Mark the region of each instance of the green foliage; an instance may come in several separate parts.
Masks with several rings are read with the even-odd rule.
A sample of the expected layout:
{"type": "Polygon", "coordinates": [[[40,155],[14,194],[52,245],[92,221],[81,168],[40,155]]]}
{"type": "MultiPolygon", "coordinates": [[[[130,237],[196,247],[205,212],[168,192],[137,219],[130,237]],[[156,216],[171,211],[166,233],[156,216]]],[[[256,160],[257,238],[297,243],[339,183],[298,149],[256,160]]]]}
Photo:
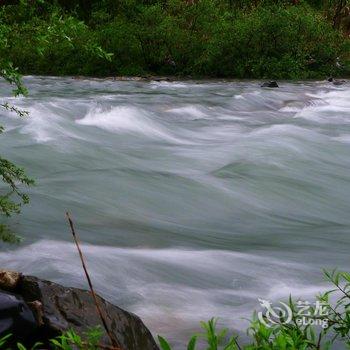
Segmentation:
{"type": "Polygon", "coordinates": [[[333,27],[338,29],[342,29],[348,32],[350,28],[350,23],[349,10],[350,0],[325,0],[322,2],[322,6],[325,12],[326,16],[331,22],[333,27]]]}
{"type": "Polygon", "coordinates": [[[164,338],[160,336],[158,336],[158,340],[162,350],[171,350],[171,346],[170,345],[165,338],[164,338]]]}
{"type": "MultiPolygon", "coordinates": [[[[22,1],[19,5],[3,6],[2,16],[4,25],[12,30],[7,31],[6,41],[11,44],[1,47],[1,56],[6,57],[17,67],[20,67],[22,72],[33,72],[43,74],[54,74],[58,75],[67,74],[85,74],[91,63],[96,64],[105,60],[110,61],[112,57],[112,54],[105,52],[98,44],[96,40],[96,34],[92,32],[84,22],[73,16],[65,15],[59,8],[47,5],[43,15],[38,14],[31,2],[22,1]]],[[[47,4],[43,1],[36,1],[35,4],[47,4]]]]}
{"type": "Polygon", "coordinates": [[[322,77],[339,74],[335,65],[336,57],[341,57],[344,52],[343,41],[341,33],[333,30],[330,25],[316,12],[307,5],[294,6],[271,5],[257,7],[247,14],[243,13],[230,20],[223,21],[222,25],[218,26],[214,35],[208,46],[208,50],[201,58],[198,69],[204,72],[214,71],[220,76],[230,75],[242,78],[286,78],[290,79],[322,77]],[[221,65],[216,63],[221,59],[221,65]]]}
{"type": "MultiPolygon", "coordinates": [[[[61,335],[55,338],[50,340],[50,349],[55,350],[94,350],[101,349],[100,342],[103,333],[100,327],[97,327],[90,330],[82,337],[73,330],[69,330],[61,335]]],[[[35,343],[32,347],[28,348],[21,343],[16,342],[16,349],[21,350],[34,350],[42,348],[43,343],[39,342],[35,343]]],[[[0,349],[4,349],[9,350],[7,346],[8,341],[12,339],[12,333],[0,338],[0,349]]]]}
{"type": "Polygon", "coordinates": [[[349,39],[341,30],[347,34],[350,15],[346,15],[348,0],[312,0],[299,2],[290,0],[197,0],[193,1],[175,0],[121,0],[117,2],[110,0],[84,2],[84,7],[80,1],[37,1],[22,1],[16,5],[2,5],[0,13],[1,26],[0,35],[4,44],[0,46],[0,57],[6,57],[24,73],[34,74],[115,76],[120,75],[141,75],[150,74],[250,78],[278,78],[297,79],[344,75],[349,64],[349,39]],[[335,62],[340,62],[344,68],[337,67],[335,62]]]}
{"type": "Polygon", "coordinates": [[[27,185],[31,185],[34,184],[34,180],[28,178],[23,169],[18,167],[10,161],[0,157],[0,177],[2,180],[9,188],[8,192],[4,195],[0,196],[0,212],[10,217],[11,213],[19,213],[21,205],[29,203],[29,197],[25,194],[20,191],[17,184],[20,183],[27,185]],[[15,194],[20,198],[21,202],[16,202],[11,199],[13,194],[15,194]]]}
{"type": "MultiPolygon", "coordinates": [[[[187,350],[197,350],[197,339],[202,337],[207,345],[206,350],[233,350],[240,349],[237,340],[236,336],[227,337],[228,329],[225,328],[220,331],[217,331],[217,323],[218,319],[213,318],[206,322],[200,322],[202,328],[204,332],[193,336],[188,343],[187,350]]],[[[160,336],[158,336],[159,343],[162,350],[172,350],[171,345],[167,341],[167,340],[160,336]]]]}
{"type": "MultiPolygon", "coordinates": [[[[20,74],[18,72],[18,68],[15,68],[12,63],[7,60],[3,60],[5,61],[0,62],[0,76],[6,80],[6,81],[12,85],[15,85],[15,90],[14,88],[13,93],[15,96],[22,95],[27,95],[27,90],[23,84],[21,78],[20,74]]],[[[2,105],[7,109],[9,109],[9,105],[7,104],[2,105]]],[[[15,108],[12,110],[16,112],[15,108]]],[[[6,48],[6,45],[2,46],[6,48]]]]}
{"type": "Polygon", "coordinates": [[[86,333],[84,337],[82,337],[72,330],[70,330],[55,339],[50,340],[51,346],[52,344],[53,349],[58,350],[60,349],[65,350],[76,350],[74,349],[83,350],[94,350],[100,348],[99,344],[103,333],[100,327],[97,327],[90,330],[86,333]]]}
{"type": "MultiPolygon", "coordinates": [[[[25,174],[24,170],[8,160],[0,156],[0,178],[5,185],[4,193],[0,195],[0,214],[7,216],[9,216],[13,213],[19,213],[22,204],[27,204],[29,201],[29,197],[19,189],[18,184],[23,184],[29,186],[34,184],[34,180],[30,178],[25,174]],[[13,199],[14,194],[20,200],[18,201],[13,199]]],[[[9,83],[15,86],[13,92],[16,97],[18,94],[26,95],[27,91],[22,82],[18,70],[14,68],[12,64],[6,61],[7,62],[0,62],[0,75],[9,83]]],[[[0,224],[0,237],[3,241],[10,242],[17,242],[18,240],[5,225],[0,224]]],[[[24,117],[28,115],[28,112],[19,109],[6,103],[2,103],[0,106],[12,112],[16,113],[19,117],[24,117]]],[[[3,126],[0,125],[0,135],[4,130],[3,126]]]]}
{"type": "MultiPolygon", "coordinates": [[[[4,349],[9,350],[8,346],[6,345],[11,338],[12,338],[12,334],[8,334],[0,338],[0,349],[4,349]]],[[[40,349],[40,348],[43,344],[44,343],[38,342],[31,346],[29,350],[35,350],[40,349]]],[[[26,350],[28,349],[24,345],[18,342],[16,344],[16,349],[21,350],[26,350]]]]}
{"type": "Polygon", "coordinates": [[[0,224],[0,241],[13,244],[16,243],[18,243],[22,240],[13,232],[12,232],[8,226],[4,224],[0,224]]]}
{"type": "MultiPolygon", "coordinates": [[[[333,29],[331,23],[326,21],[320,12],[305,4],[294,6],[280,2],[265,2],[259,5],[228,10],[220,0],[201,0],[190,4],[181,0],[169,0],[165,4],[160,2],[145,6],[137,6],[138,10],[126,17],[119,15],[110,20],[106,18],[100,22],[96,29],[107,51],[115,53],[112,63],[115,72],[122,74],[130,72],[130,67],[134,66],[134,71],[141,73],[152,72],[159,74],[172,74],[221,77],[256,78],[286,78],[293,79],[321,77],[343,74],[341,70],[335,66],[338,56],[343,63],[348,59],[347,55],[349,51],[346,45],[349,41],[345,39],[342,33],[333,29]]],[[[106,65],[102,70],[109,74],[113,74],[106,65]]]]}
{"type": "Polygon", "coordinates": [[[4,348],[3,347],[6,343],[8,339],[13,335],[11,334],[9,334],[1,338],[0,339],[0,348],[4,348]]]}

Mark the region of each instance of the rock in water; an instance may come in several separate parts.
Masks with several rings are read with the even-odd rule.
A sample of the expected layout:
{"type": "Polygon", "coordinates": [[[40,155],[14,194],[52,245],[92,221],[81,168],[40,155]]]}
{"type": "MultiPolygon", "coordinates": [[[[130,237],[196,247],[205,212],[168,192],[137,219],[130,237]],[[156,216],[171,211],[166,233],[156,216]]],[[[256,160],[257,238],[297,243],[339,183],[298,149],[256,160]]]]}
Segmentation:
{"type": "Polygon", "coordinates": [[[334,79],[333,84],[337,86],[342,85],[345,83],[345,80],[335,80],[334,79]]]}
{"type": "Polygon", "coordinates": [[[334,84],[332,85],[340,86],[338,85],[342,85],[347,81],[343,80],[336,80],[332,77],[331,77],[327,79],[328,82],[332,82],[334,84]]]}
{"type": "Polygon", "coordinates": [[[278,88],[279,87],[276,81],[269,81],[271,82],[266,82],[261,85],[261,87],[276,88],[278,88]]]}
{"type": "MultiPolygon", "coordinates": [[[[15,290],[32,309],[37,320],[37,331],[31,335],[30,342],[39,341],[47,342],[47,340],[58,335],[69,329],[74,329],[77,333],[82,335],[92,328],[102,325],[90,292],[86,290],[64,287],[55,283],[30,276],[22,276],[15,290]]],[[[120,344],[122,350],[159,350],[150,332],[139,317],[120,308],[115,306],[98,296],[99,304],[105,316],[108,327],[120,344]]],[[[111,345],[109,339],[105,333],[100,343],[111,345]]],[[[27,310],[28,306],[24,304],[27,310]]],[[[14,336],[17,335],[15,331],[14,336]]]]}

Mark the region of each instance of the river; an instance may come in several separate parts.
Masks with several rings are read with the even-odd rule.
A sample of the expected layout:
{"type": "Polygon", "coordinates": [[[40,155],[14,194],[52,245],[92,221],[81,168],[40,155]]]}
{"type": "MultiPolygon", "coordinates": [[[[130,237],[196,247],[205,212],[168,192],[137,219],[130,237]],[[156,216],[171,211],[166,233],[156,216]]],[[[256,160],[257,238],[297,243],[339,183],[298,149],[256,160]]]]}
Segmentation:
{"type": "Polygon", "coordinates": [[[320,269],[337,267],[350,270],[350,84],[335,86],[327,82],[281,82],[278,89],[261,88],[258,81],[205,81],[153,82],[43,77],[26,77],[25,82],[30,92],[28,97],[12,98],[7,84],[0,83],[0,97],[30,112],[29,117],[22,119],[2,109],[0,117],[7,130],[0,138],[0,154],[23,166],[37,182],[29,191],[31,201],[20,214],[7,221],[25,239],[20,246],[1,245],[0,265],[71,286],[87,287],[65,218],[65,211],[70,211],[79,234],[96,290],[110,301],[139,315],[154,334],[163,334],[180,349],[191,332],[198,330],[198,321],[218,315],[222,324],[242,332],[249,324],[241,318],[251,316],[254,310],[259,310],[258,297],[275,301],[285,299],[290,294],[312,301],[314,294],[327,287],[320,269]]]}

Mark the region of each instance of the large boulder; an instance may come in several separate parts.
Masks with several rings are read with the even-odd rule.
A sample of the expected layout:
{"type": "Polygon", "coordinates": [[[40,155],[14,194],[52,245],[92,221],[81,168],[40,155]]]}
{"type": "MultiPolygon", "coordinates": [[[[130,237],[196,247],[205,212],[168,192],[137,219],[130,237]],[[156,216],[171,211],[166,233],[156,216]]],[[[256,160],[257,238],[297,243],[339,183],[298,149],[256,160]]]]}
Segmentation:
{"type": "MultiPolygon", "coordinates": [[[[91,328],[102,325],[90,292],[86,290],[64,287],[55,283],[30,276],[21,276],[20,280],[17,284],[15,290],[10,293],[17,295],[31,308],[36,319],[37,330],[32,332],[27,342],[32,342],[40,340],[45,342],[49,339],[56,336],[69,329],[73,329],[79,334],[83,334],[91,328]]],[[[105,317],[109,330],[117,340],[123,350],[159,350],[150,332],[139,317],[116,306],[97,296],[99,304],[105,317]]],[[[110,345],[109,337],[105,334],[100,342],[106,345],[110,345]]],[[[15,333],[14,335],[23,338],[24,335],[15,333]]]]}

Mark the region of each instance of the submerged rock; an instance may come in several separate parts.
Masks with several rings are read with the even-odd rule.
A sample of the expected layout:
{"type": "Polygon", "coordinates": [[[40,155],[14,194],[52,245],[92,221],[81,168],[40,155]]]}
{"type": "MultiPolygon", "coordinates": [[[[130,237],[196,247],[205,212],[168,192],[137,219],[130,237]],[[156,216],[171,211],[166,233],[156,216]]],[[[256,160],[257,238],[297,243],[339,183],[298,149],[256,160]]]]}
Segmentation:
{"type": "Polygon", "coordinates": [[[343,80],[337,80],[332,77],[331,77],[327,79],[329,81],[327,82],[331,82],[334,83],[332,84],[337,86],[342,85],[347,81],[343,80]]]}
{"type": "Polygon", "coordinates": [[[271,82],[266,82],[261,85],[261,87],[276,88],[278,88],[279,87],[276,81],[269,81],[271,82]]]}
{"type": "MultiPolygon", "coordinates": [[[[101,325],[101,322],[91,295],[89,291],[75,288],[67,288],[55,283],[30,276],[22,276],[17,286],[15,291],[20,297],[26,310],[32,309],[36,320],[37,331],[31,333],[27,340],[29,344],[38,341],[46,341],[51,338],[56,336],[69,329],[73,329],[79,334],[83,334],[92,328],[101,325]]],[[[139,317],[120,308],[115,306],[98,296],[99,304],[105,317],[109,330],[117,340],[123,350],[159,350],[150,332],[139,317]]],[[[105,333],[101,342],[107,345],[111,345],[109,339],[105,333]]],[[[15,337],[19,336],[19,330],[13,333],[15,337]]],[[[7,294],[14,298],[15,294],[7,294]]]]}
{"type": "Polygon", "coordinates": [[[338,85],[343,85],[345,82],[345,80],[335,80],[334,82],[333,80],[333,85],[340,86],[338,85]]]}

